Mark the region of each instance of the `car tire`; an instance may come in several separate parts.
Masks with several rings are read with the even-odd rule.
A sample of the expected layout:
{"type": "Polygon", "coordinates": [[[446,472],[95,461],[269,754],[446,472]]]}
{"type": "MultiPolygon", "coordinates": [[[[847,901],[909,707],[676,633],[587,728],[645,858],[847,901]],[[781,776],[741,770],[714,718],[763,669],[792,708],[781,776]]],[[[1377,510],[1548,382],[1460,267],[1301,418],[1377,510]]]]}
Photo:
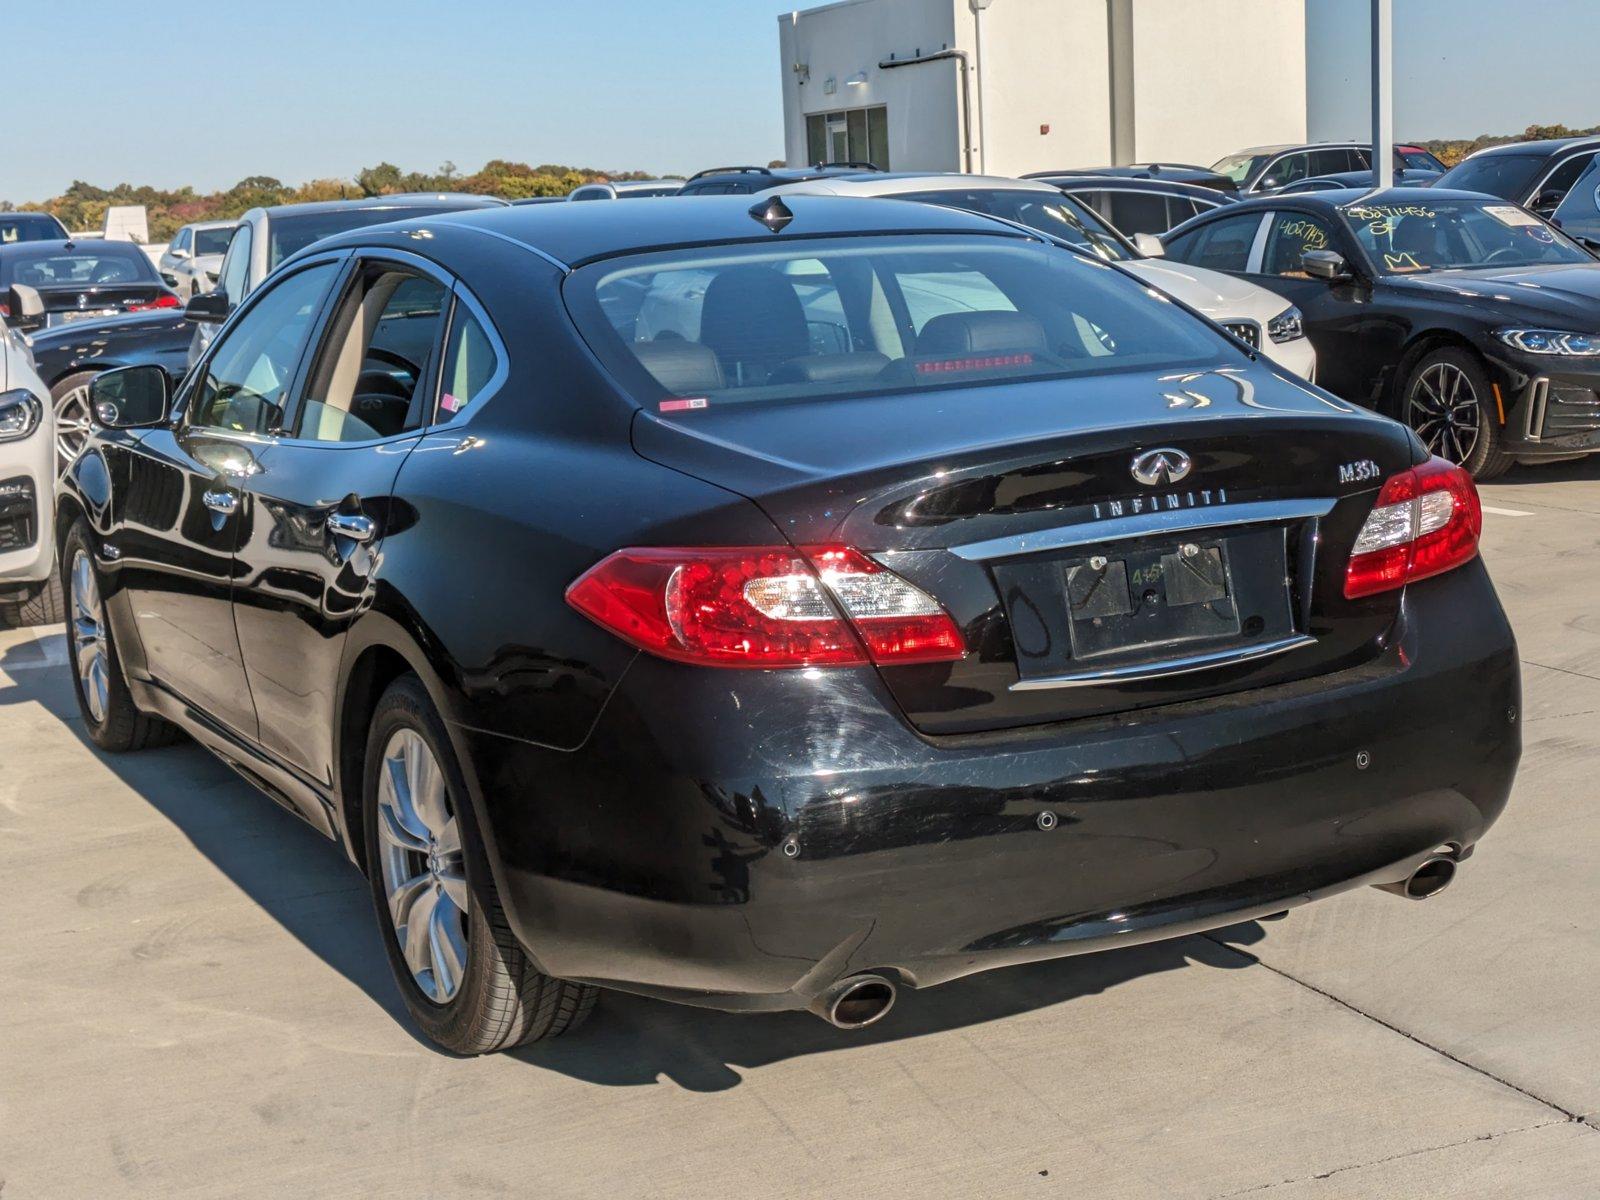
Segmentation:
{"type": "Polygon", "coordinates": [[[68,658],[78,706],[91,739],[100,749],[114,753],[130,752],[170,744],[178,739],[179,731],[164,719],[139,711],[127,686],[111,626],[107,620],[87,524],[80,518],[67,533],[60,560],[66,571],[62,584],[66,593],[68,658]]]}
{"type": "Polygon", "coordinates": [[[65,612],[62,583],[58,572],[53,571],[46,583],[0,596],[0,628],[25,628],[57,625],[63,622],[65,612]]]}
{"type": "Polygon", "coordinates": [[[92,431],[87,387],[99,372],[79,371],[64,377],[51,386],[51,396],[56,422],[56,471],[58,477],[64,474],[86,442],[92,431]]]}
{"type": "Polygon", "coordinates": [[[363,822],[370,889],[388,957],[408,1011],[429,1040],[462,1056],[484,1054],[554,1037],[574,1029],[590,1015],[599,993],[596,987],[553,978],[537,969],[512,933],[497,892],[467,796],[464,777],[439,714],[415,674],[397,679],[381,697],[371,722],[363,780],[363,822]]]}
{"type": "Polygon", "coordinates": [[[1479,357],[1460,347],[1443,347],[1425,354],[1413,364],[1400,390],[1397,416],[1416,432],[1432,453],[1463,466],[1476,480],[1485,481],[1503,474],[1515,461],[1504,449],[1504,436],[1491,382],[1479,357]]]}

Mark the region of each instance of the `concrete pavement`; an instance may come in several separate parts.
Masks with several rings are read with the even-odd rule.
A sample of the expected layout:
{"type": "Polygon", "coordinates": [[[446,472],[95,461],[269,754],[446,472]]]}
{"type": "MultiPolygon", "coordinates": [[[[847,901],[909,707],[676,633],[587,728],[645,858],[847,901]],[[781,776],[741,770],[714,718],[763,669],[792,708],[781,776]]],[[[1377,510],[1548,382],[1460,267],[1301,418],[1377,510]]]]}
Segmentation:
{"type": "Polygon", "coordinates": [[[192,745],[110,760],[88,748],[70,699],[60,630],[0,633],[0,1197],[825,1197],[1362,1198],[1572,1198],[1600,1196],[1600,870],[1593,865],[1600,795],[1600,463],[1522,472],[1487,488],[1486,553],[1525,656],[1525,758],[1513,805],[1450,890],[1423,905],[1365,891],[1217,935],[991,974],[905,998],[883,1026],[852,1037],[803,1015],[735,1017],[610,994],[584,1032],[550,1046],[471,1062],[447,1058],[418,1041],[399,1006],[360,879],[337,851],[192,745]]]}

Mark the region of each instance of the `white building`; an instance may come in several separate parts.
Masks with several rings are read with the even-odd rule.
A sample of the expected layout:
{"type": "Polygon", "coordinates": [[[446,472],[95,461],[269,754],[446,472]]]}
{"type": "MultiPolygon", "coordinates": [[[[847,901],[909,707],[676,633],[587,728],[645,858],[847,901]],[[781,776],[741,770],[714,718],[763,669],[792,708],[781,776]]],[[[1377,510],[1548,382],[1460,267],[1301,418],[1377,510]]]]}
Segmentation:
{"type": "Polygon", "coordinates": [[[825,161],[870,161],[893,170],[969,170],[1000,174],[1152,161],[1208,164],[1243,147],[1307,139],[1305,0],[844,0],[779,17],[787,162],[794,165],[825,161]]]}

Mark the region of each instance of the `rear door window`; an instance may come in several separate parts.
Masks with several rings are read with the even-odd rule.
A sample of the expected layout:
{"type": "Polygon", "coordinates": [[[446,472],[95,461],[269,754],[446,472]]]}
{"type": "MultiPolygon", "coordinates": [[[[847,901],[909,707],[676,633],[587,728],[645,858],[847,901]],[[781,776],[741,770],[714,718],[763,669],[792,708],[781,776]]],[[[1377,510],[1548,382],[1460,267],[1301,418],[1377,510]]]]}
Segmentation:
{"type": "Polygon", "coordinates": [[[1162,234],[1172,227],[1168,217],[1166,197],[1156,193],[1114,191],[1109,193],[1111,211],[1110,218],[1112,225],[1129,237],[1137,233],[1162,234]]]}
{"type": "Polygon", "coordinates": [[[1261,225],[1262,216],[1258,211],[1218,219],[1180,236],[1167,245],[1168,255],[1176,260],[1196,266],[1219,271],[1242,272],[1247,269],[1251,250],[1261,225]]]}

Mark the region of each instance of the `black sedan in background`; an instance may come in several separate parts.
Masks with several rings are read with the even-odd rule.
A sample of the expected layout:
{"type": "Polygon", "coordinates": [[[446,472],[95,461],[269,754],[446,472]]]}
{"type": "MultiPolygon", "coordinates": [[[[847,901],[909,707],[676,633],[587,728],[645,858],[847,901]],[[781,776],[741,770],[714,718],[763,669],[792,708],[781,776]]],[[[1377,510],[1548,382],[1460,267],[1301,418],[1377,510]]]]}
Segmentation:
{"type": "Polygon", "coordinates": [[[0,245],[34,241],[66,241],[69,237],[69,232],[56,217],[45,213],[27,212],[0,212],[0,245]]]}
{"type": "Polygon", "coordinates": [[[77,241],[21,241],[0,246],[0,314],[10,326],[25,332],[128,313],[181,307],[178,297],[162,282],[151,260],[136,243],[89,239],[77,241]]]}
{"type": "Polygon", "coordinates": [[[1091,209],[1126,237],[1131,238],[1140,233],[1159,236],[1197,215],[1234,203],[1238,197],[1232,193],[1167,178],[1130,178],[1049,173],[1036,173],[1026,178],[1054,186],[1079,203],[1091,209]]]}
{"type": "Polygon", "coordinates": [[[1434,453],[1465,466],[1478,479],[1494,477],[1514,463],[1567,459],[1600,449],[1600,262],[1550,224],[1514,204],[1436,186],[1427,189],[1347,190],[1270,197],[1197,218],[1167,235],[1167,253],[1177,261],[1242,275],[1291,299],[1303,313],[1304,327],[1317,352],[1319,386],[1407,422],[1434,453]]]}
{"type": "Polygon", "coordinates": [[[285,262],[232,316],[177,392],[154,366],[105,373],[91,387],[105,424],[64,480],[60,511],[72,678],[89,738],[110,752],[137,749],[184,730],[339,844],[364,871],[404,1002],[427,1035],[458,1053],[489,1051],[562,1032],[585,1018],[601,986],[744,1012],[808,1008],[845,1029],[881,1019],[898,994],[986,969],[1220,927],[1369,883],[1417,898],[1443,887],[1504,807],[1519,755],[1517,649],[1476,550],[1481,518],[1473,482],[1402,428],[1296,380],[1119,269],[1010,224],[936,205],[795,195],[641,205],[565,204],[430,217],[338,235],[285,262]],[[847,348],[814,332],[843,323],[847,348]]]}
{"type": "MultiPolygon", "coordinates": [[[[1277,195],[1289,195],[1307,192],[1348,190],[1353,189],[1373,189],[1376,185],[1375,173],[1369,170],[1347,172],[1305,179],[1288,185],[1278,191],[1277,195]]],[[[1441,173],[1429,170],[1409,169],[1394,172],[1393,187],[1428,187],[1437,182],[1441,173]]]]}

